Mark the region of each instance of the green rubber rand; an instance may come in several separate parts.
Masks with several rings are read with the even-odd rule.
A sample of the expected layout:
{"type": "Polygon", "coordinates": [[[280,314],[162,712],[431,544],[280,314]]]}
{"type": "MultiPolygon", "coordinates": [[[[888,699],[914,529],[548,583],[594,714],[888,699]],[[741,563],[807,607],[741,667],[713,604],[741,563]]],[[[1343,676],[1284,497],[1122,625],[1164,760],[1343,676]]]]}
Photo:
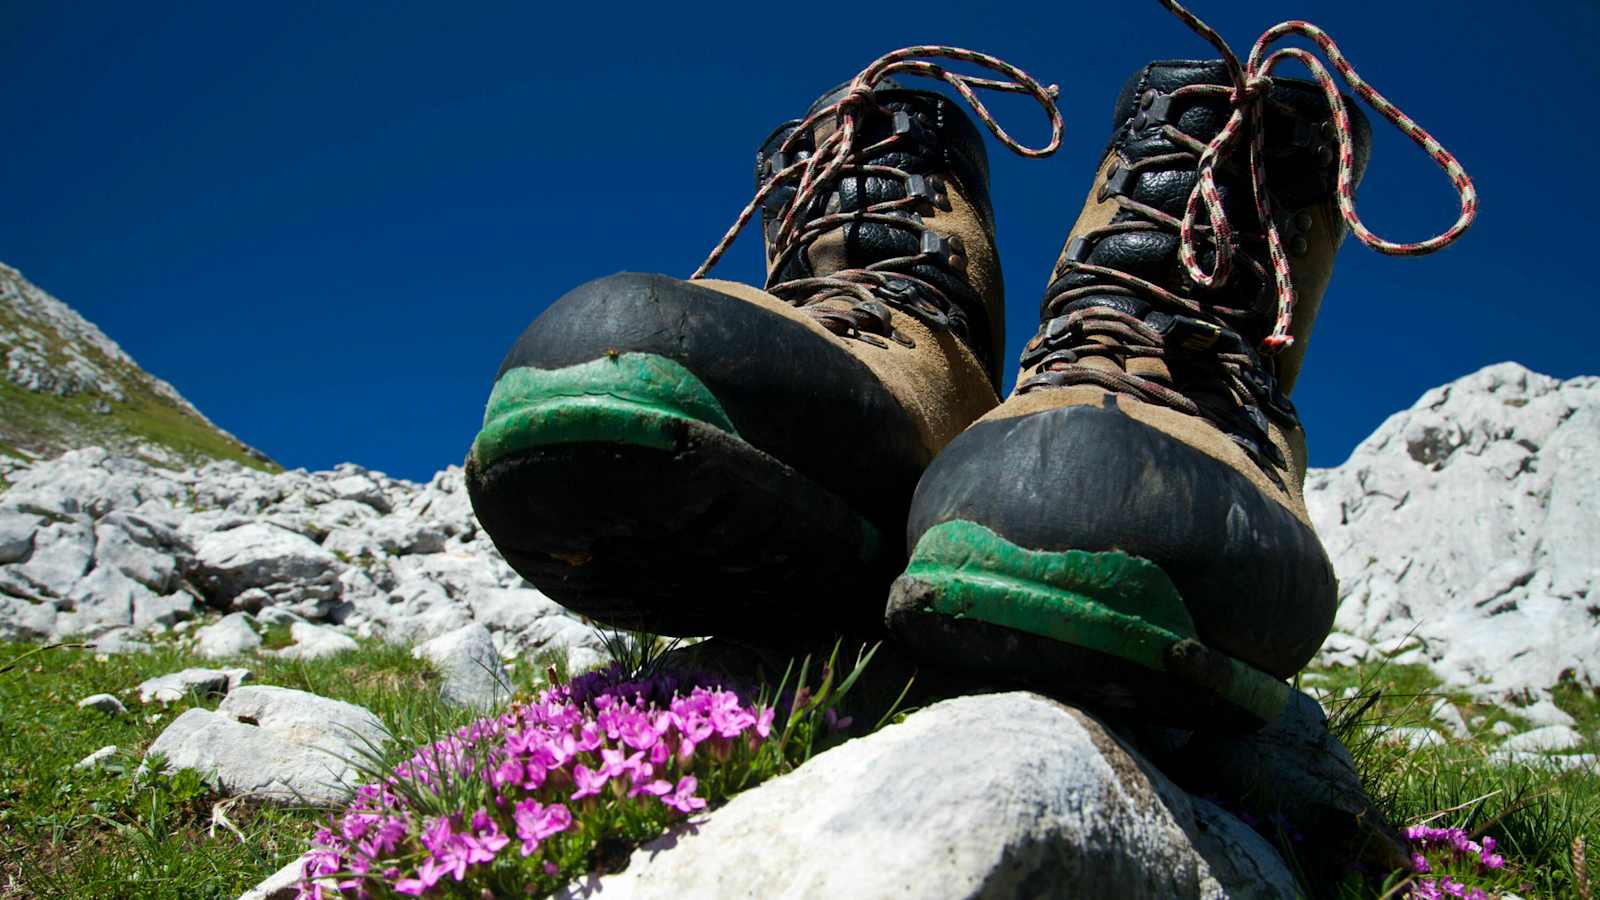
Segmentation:
{"type": "Polygon", "coordinates": [[[489,465],[510,454],[536,446],[593,442],[608,442],[671,449],[684,421],[706,425],[738,437],[737,431],[713,393],[683,365],[661,356],[643,353],[624,353],[557,369],[514,368],[505,372],[494,385],[486,409],[483,424],[471,451],[480,464],[489,465]]]}
{"type": "MultiPolygon", "coordinates": [[[[980,524],[956,519],[931,528],[919,539],[903,577],[933,585],[929,611],[953,617],[972,619],[1107,654],[1159,672],[1171,672],[1172,649],[1187,642],[1200,643],[1197,630],[1176,587],[1156,563],[1118,551],[1032,551],[1012,543],[980,524]]],[[[1212,687],[1228,701],[1267,722],[1275,718],[1290,698],[1288,684],[1218,651],[1209,650],[1227,661],[1230,676],[1212,687]]]]}

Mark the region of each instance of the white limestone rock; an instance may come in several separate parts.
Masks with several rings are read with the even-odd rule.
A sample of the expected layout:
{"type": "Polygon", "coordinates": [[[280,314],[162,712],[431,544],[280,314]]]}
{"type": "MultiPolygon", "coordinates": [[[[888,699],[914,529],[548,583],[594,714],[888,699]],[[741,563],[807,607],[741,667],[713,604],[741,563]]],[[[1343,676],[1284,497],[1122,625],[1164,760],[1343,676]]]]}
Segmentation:
{"type": "Polygon", "coordinates": [[[1585,740],[1584,736],[1573,728],[1562,725],[1552,725],[1534,729],[1511,737],[1503,741],[1499,749],[1503,752],[1512,753],[1526,752],[1557,753],[1576,749],[1584,744],[1585,740]]]}
{"type": "Polygon", "coordinates": [[[1430,707],[1430,718],[1452,737],[1464,741],[1472,736],[1466,721],[1457,707],[1446,698],[1441,697],[1430,707]]]}
{"type": "Polygon", "coordinates": [[[200,585],[215,601],[226,603],[250,588],[263,589],[276,600],[305,597],[328,599],[337,596],[338,575],[344,566],[333,555],[305,536],[273,525],[251,523],[224,531],[206,534],[196,542],[195,551],[200,585]]]}
{"type": "Polygon", "coordinates": [[[277,802],[331,804],[343,800],[361,777],[351,761],[360,761],[367,746],[380,747],[390,739],[380,719],[362,707],[291,689],[266,686],[244,686],[231,693],[214,712],[198,708],[186,710],[152,744],[146,753],[164,756],[168,770],[191,768],[215,777],[224,795],[246,795],[277,802]]]}
{"type": "Polygon", "coordinates": [[[570,661],[588,662],[592,657],[604,657],[605,650],[596,631],[541,592],[523,582],[522,586],[513,588],[494,587],[476,590],[467,595],[467,600],[476,620],[492,630],[503,656],[534,656],[550,650],[567,649],[570,661]]]}
{"type": "Polygon", "coordinates": [[[443,524],[418,518],[407,513],[399,513],[394,515],[386,516],[374,522],[369,529],[371,540],[383,551],[394,555],[437,554],[444,550],[448,535],[443,524]]]}
{"type": "Polygon", "coordinates": [[[301,621],[293,623],[290,629],[292,644],[279,650],[277,655],[287,659],[314,660],[356,650],[360,647],[355,640],[333,628],[301,621]]]}
{"type": "Polygon", "coordinates": [[[1447,742],[1443,736],[1433,729],[1422,726],[1394,726],[1383,731],[1380,738],[1386,742],[1406,747],[1411,750],[1419,750],[1444,746],[1447,742]]]}
{"type": "Polygon", "coordinates": [[[92,525],[80,518],[62,518],[43,525],[34,532],[32,551],[27,559],[7,567],[6,574],[19,581],[42,597],[65,598],[79,579],[88,573],[93,561],[95,541],[92,525]]]}
{"type": "Polygon", "coordinates": [[[1163,773],[1188,790],[1277,821],[1320,852],[1299,860],[1308,877],[1335,877],[1352,863],[1377,872],[1405,866],[1410,861],[1403,836],[1386,822],[1384,814],[1367,793],[1352,757],[1330,730],[1328,719],[1316,700],[1296,690],[1277,719],[1252,732],[1200,731],[1168,748],[1154,747],[1155,761],[1163,773]],[[1324,862],[1331,856],[1334,871],[1329,872],[1324,862]]]}
{"type": "Polygon", "coordinates": [[[1219,808],[1185,795],[1090,716],[1032,694],[1011,693],[948,700],[915,713],[902,723],[820,754],[795,771],[744,793],[635,852],[623,872],[570,885],[560,897],[602,897],[606,900],[688,896],[895,897],[1066,896],[1098,884],[1123,898],[1295,897],[1301,893],[1285,865],[1265,841],[1219,808]]]}
{"type": "Polygon", "coordinates": [[[430,640],[414,648],[413,657],[427,660],[441,677],[440,695],[445,702],[455,706],[489,711],[504,704],[512,694],[512,685],[489,631],[481,623],[474,623],[430,640]]]}
{"type": "Polygon", "coordinates": [[[188,621],[199,612],[193,595],[181,591],[160,596],[145,595],[134,598],[132,625],[137,631],[160,632],[188,621]]]}
{"type": "Polygon", "coordinates": [[[109,655],[129,653],[149,653],[152,648],[148,643],[138,639],[142,634],[131,627],[113,627],[85,640],[85,648],[96,653],[109,655]]]}
{"type": "Polygon", "coordinates": [[[352,474],[334,479],[326,484],[326,488],[338,499],[364,504],[381,513],[389,513],[392,508],[379,485],[371,478],[363,474],[352,474]]]}
{"type": "Polygon", "coordinates": [[[263,641],[251,625],[251,618],[247,613],[237,612],[223,617],[213,624],[196,629],[194,635],[194,650],[198,655],[212,659],[240,656],[253,652],[261,647],[263,641]]]}
{"type": "Polygon", "coordinates": [[[1342,665],[1364,655],[1361,645],[1388,646],[1413,634],[1418,640],[1416,656],[1452,687],[1504,705],[1519,697],[1541,697],[1564,676],[1589,686],[1600,684],[1600,620],[1591,609],[1600,593],[1600,482],[1591,473],[1600,470],[1600,378],[1587,376],[1561,381],[1503,362],[1428,392],[1408,410],[1393,415],[1339,467],[1307,473],[1307,507],[1339,575],[1341,606],[1322,661],[1342,665]]]}
{"type": "MultiPolygon", "coordinates": [[[[317,646],[347,647],[350,635],[416,644],[480,621],[503,656],[562,651],[578,663],[594,662],[602,651],[590,628],[527,584],[502,559],[474,520],[459,466],[446,469],[421,486],[346,464],[327,472],[262,473],[230,462],[184,468],[154,447],[132,455],[88,448],[25,464],[0,459],[12,486],[0,495],[0,637],[14,639],[88,638],[106,652],[147,650],[144,634],[178,629],[210,608],[227,613],[250,612],[259,621],[303,622],[339,630],[317,646]]],[[[216,658],[257,649],[234,620],[199,630],[216,658]],[[231,647],[214,632],[230,633],[231,647]]]]}
{"type": "Polygon", "coordinates": [[[132,626],[135,605],[153,606],[156,596],[150,589],[114,568],[98,567],[77,581],[67,594],[68,607],[74,615],[58,620],[58,631],[64,635],[90,632],[105,626],[132,626]]]}
{"type": "Polygon", "coordinates": [[[29,514],[16,512],[0,512],[0,564],[10,564],[24,561],[32,551],[35,532],[44,521],[41,517],[29,514]]]}
{"type": "Polygon", "coordinates": [[[95,524],[95,563],[97,567],[112,567],[158,594],[170,592],[178,586],[181,565],[190,552],[187,543],[176,529],[168,523],[126,510],[113,510],[95,524]]]}
{"type": "Polygon", "coordinates": [[[138,686],[140,702],[145,704],[160,703],[164,705],[179,701],[192,694],[199,696],[227,694],[250,676],[249,670],[241,668],[219,669],[200,668],[196,667],[147,679],[138,686]]]}
{"type": "Polygon", "coordinates": [[[286,864],[238,898],[238,900],[295,900],[299,895],[298,886],[301,880],[304,858],[297,858],[286,864]]]}
{"type": "Polygon", "coordinates": [[[1572,716],[1560,708],[1551,700],[1546,698],[1531,704],[1512,707],[1512,711],[1523,720],[1536,727],[1555,726],[1574,726],[1577,722],[1572,716]]]}
{"type": "Polygon", "coordinates": [[[1585,770],[1600,773],[1600,755],[1591,753],[1575,754],[1553,754],[1535,751],[1510,751],[1498,750],[1487,757],[1490,763],[1503,766],[1517,766],[1556,772],[1565,772],[1575,770],[1585,770]]]}

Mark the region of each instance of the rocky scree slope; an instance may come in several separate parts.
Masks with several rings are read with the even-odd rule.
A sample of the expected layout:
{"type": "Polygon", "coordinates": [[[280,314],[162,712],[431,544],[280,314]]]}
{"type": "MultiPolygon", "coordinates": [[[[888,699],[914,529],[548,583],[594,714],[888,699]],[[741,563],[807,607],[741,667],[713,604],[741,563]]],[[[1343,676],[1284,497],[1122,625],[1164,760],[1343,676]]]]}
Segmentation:
{"type": "Polygon", "coordinates": [[[348,464],[326,472],[260,472],[232,462],[212,462],[198,468],[171,469],[99,448],[84,448],[41,463],[11,463],[1,474],[12,483],[0,496],[0,639],[87,637],[105,652],[139,648],[142,633],[187,629],[190,621],[211,610],[229,613],[231,629],[212,626],[215,649],[198,648],[209,655],[226,656],[256,649],[261,625],[290,625],[297,644],[278,651],[292,655],[314,652],[300,643],[339,646],[318,623],[351,634],[413,645],[477,622],[487,627],[504,655],[561,651],[575,668],[598,663],[601,649],[592,630],[512,572],[475,522],[459,468],[450,467],[422,486],[348,464]]]}
{"type": "Polygon", "coordinates": [[[5,377],[0,380],[0,454],[26,459],[56,455],[66,449],[94,445],[141,452],[160,462],[171,464],[228,458],[261,468],[275,468],[267,457],[213,424],[168,383],[147,373],[112,340],[64,303],[29,283],[18,271],[0,263],[0,355],[5,377]]]}
{"type": "Polygon", "coordinates": [[[1340,579],[1340,605],[1333,633],[1319,656],[1324,664],[1349,664],[1393,653],[1393,662],[1426,664],[1450,687],[1496,703],[1548,700],[1550,688],[1566,678],[1592,689],[1600,685],[1600,460],[1600,377],[1584,376],[1562,381],[1502,362],[1425,393],[1411,408],[1393,415],[1337,468],[1309,472],[1306,490],[1308,507],[1340,579]]]}

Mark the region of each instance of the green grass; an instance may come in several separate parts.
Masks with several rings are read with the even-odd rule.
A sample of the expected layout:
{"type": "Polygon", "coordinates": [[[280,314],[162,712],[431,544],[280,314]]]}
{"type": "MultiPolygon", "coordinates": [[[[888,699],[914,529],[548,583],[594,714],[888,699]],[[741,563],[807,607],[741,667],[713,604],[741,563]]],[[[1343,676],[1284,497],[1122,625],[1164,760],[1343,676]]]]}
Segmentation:
{"type": "MultiPolygon", "coordinates": [[[[214,708],[218,700],[192,697],[165,709],[139,706],[135,692],[124,693],[144,679],[191,666],[219,666],[159,643],[153,653],[103,657],[68,646],[30,654],[9,672],[0,672],[0,897],[235,897],[305,850],[311,823],[324,813],[243,802],[222,802],[194,774],[141,779],[134,775],[145,748],[182,710],[195,706],[214,708]],[[128,714],[116,717],[75,707],[78,699],[99,692],[115,693],[128,707],[128,714]],[[108,743],[120,748],[111,766],[87,772],[73,771],[72,764],[108,743]],[[243,836],[214,821],[214,809],[243,836]]],[[[256,657],[242,663],[254,671],[254,683],[285,686],[359,704],[373,711],[405,742],[466,722],[467,714],[438,704],[435,675],[405,649],[367,642],[358,652],[310,663],[256,657]]],[[[0,666],[37,648],[33,645],[0,642],[0,666]]],[[[531,663],[513,670],[516,687],[526,690],[543,667],[531,663]]]]}
{"type": "MultiPolygon", "coordinates": [[[[1578,897],[1579,873],[1574,869],[1572,845],[1580,836],[1590,848],[1600,846],[1600,773],[1593,769],[1558,772],[1547,768],[1500,764],[1490,756],[1502,739],[1493,735],[1493,724],[1505,720],[1521,730],[1529,726],[1516,714],[1445,689],[1424,666],[1389,666],[1378,663],[1351,669],[1321,670],[1304,686],[1311,694],[1329,697],[1330,725],[1351,753],[1370,795],[1390,820],[1402,828],[1415,824],[1464,828],[1472,837],[1495,836],[1508,863],[1508,876],[1498,884],[1526,897],[1578,897]],[[1392,738],[1393,728],[1426,726],[1441,730],[1428,714],[1440,696],[1449,699],[1461,711],[1472,732],[1470,739],[1449,739],[1441,746],[1414,750],[1392,738]]],[[[1575,684],[1564,684],[1555,691],[1557,704],[1579,721],[1576,727],[1588,739],[1580,751],[1593,752],[1600,743],[1600,696],[1575,684]]]]}
{"type": "MultiPolygon", "coordinates": [[[[36,645],[0,642],[0,667],[20,659],[10,671],[0,671],[0,897],[234,897],[304,851],[311,830],[326,812],[221,799],[194,773],[141,777],[135,773],[145,748],[184,708],[215,707],[216,699],[192,697],[169,708],[141,707],[131,689],[145,678],[196,665],[213,665],[158,639],[153,653],[103,657],[71,646],[40,650],[36,645]],[[130,707],[127,716],[76,709],[79,698],[101,692],[115,693],[130,707]],[[109,766],[81,773],[72,764],[108,743],[121,748],[109,766]]],[[[1350,698],[1330,701],[1333,726],[1349,748],[1372,795],[1391,820],[1402,826],[1422,822],[1495,836],[1512,868],[1507,883],[1525,897],[1576,897],[1579,880],[1571,855],[1573,839],[1582,836],[1591,850],[1600,846],[1600,775],[1492,765],[1492,723],[1503,720],[1524,727],[1514,714],[1449,693],[1421,666],[1376,666],[1318,671],[1306,686],[1310,692],[1350,698]],[[1483,715],[1472,739],[1417,752],[1384,739],[1392,727],[1429,724],[1427,711],[1440,695],[1451,697],[1469,721],[1483,715]]],[[[312,663],[252,657],[253,682],[301,689],[369,707],[398,735],[397,749],[426,741],[470,716],[437,703],[436,676],[405,649],[365,641],[358,652],[312,663]]],[[[1592,749],[1600,727],[1600,696],[1571,683],[1556,689],[1556,702],[1576,718],[1592,749]]],[[[518,691],[540,687],[549,660],[524,660],[512,672],[518,691]]],[[[644,666],[662,647],[620,646],[617,651],[644,666]]]]}
{"type": "Polygon", "coordinates": [[[94,443],[127,448],[144,441],[166,447],[193,463],[212,459],[229,460],[264,471],[277,471],[277,467],[248,455],[238,443],[229,440],[200,419],[186,413],[154,393],[129,391],[127,402],[112,402],[113,412],[102,416],[91,408],[97,397],[86,395],[67,397],[32,392],[9,382],[0,382],[0,438],[11,444],[58,451],[94,443]]]}

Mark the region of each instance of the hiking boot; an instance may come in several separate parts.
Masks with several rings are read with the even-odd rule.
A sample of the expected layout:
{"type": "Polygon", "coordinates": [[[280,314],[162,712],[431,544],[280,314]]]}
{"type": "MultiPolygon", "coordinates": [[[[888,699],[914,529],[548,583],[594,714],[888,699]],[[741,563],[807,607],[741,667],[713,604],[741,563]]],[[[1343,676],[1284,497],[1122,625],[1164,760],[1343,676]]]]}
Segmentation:
{"type": "MultiPolygon", "coordinates": [[[[1044,295],[1039,332],[1026,345],[1015,392],[950,444],[927,470],[915,494],[907,528],[912,560],[892,588],[886,616],[891,630],[930,660],[984,670],[1115,711],[1132,711],[1174,724],[1244,726],[1272,720],[1288,697],[1287,679],[1311,659],[1331,627],[1336,604],[1335,574],[1307,516],[1303,495],[1306,450],[1303,429],[1289,396],[1346,221],[1368,240],[1348,201],[1368,159],[1369,125],[1329,84],[1265,77],[1277,56],[1247,70],[1228,60],[1155,62],[1130,78],[1116,103],[1113,137],[1044,295]],[[1213,237],[1233,251],[1220,266],[1213,237]],[[1263,191],[1251,176],[1264,170],[1263,191]]],[[[1378,245],[1393,252],[1427,252],[1459,236],[1475,212],[1470,183],[1448,155],[1418,129],[1414,137],[1435,153],[1463,191],[1463,219],[1452,232],[1419,245],[1378,245]]]]}
{"type": "MultiPolygon", "coordinates": [[[[529,326],[504,359],[466,465],[467,486],[478,518],[512,567],[561,604],[610,626],[676,635],[771,633],[772,625],[803,621],[846,632],[882,629],[876,601],[905,560],[898,538],[917,478],[939,449],[998,400],[1004,307],[983,139],[955,102],[936,92],[906,89],[888,77],[898,71],[962,80],[913,56],[954,56],[1002,70],[1045,105],[1059,134],[1052,90],[998,61],[944,48],[915,48],[889,55],[774,133],[757,152],[757,195],[693,280],[626,272],[587,283],[562,296],[529,326]],[[765,288],[701,278],[758,210],[763,221],[769,274],[765,288]]],[[[1007,142],[980,104],[974,109],[1007,142]]]]}

